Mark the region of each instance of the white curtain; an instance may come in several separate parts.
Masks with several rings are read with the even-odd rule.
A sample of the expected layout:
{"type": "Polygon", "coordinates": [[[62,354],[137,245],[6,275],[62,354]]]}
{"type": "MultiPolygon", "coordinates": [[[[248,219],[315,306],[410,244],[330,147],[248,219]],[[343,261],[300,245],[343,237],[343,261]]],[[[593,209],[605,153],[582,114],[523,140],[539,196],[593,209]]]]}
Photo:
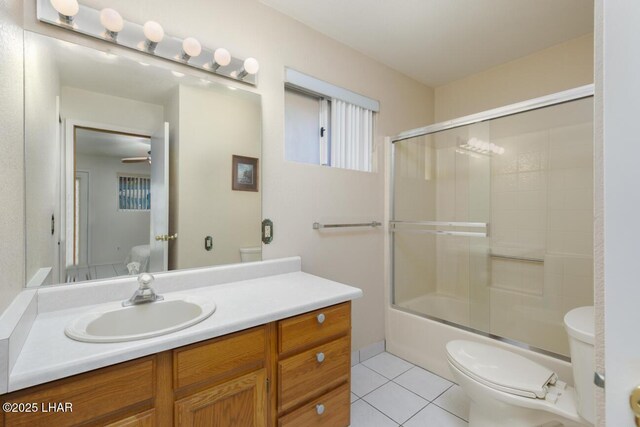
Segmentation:
{"type": "Polygon", "coordinates": [[[333,98],[331,108],[331,166],[336,167],[371,172],[372,143],[373,137],[373,111],[333,98]]]}

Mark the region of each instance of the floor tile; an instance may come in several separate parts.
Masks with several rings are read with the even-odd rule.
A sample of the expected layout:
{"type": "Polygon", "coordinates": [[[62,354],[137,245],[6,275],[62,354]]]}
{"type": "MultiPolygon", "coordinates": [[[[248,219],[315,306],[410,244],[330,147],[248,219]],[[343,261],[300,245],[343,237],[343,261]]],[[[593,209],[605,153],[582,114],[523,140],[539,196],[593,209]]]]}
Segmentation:
{"type": "Polygon", "coordinates": [[[461,418],[468,421],[469,407],[469,399],[460,387],[456,385],[454,385],[434,401],[435,404],[461,418]]]}
{"type": "Polygon", "coordinates": [[[359,400],[351,405],[351,427],[398,427],[398,424],[387,417],[362,400],[359,400]]]}
{"type": "Polygon", "coordinates": [[[359,364],[351,368],[351,391],[360,398],[386,383],[388,379],[361,364],[359,364]]]}
{"type": "Polygon", "coordinates": [[[362,362],[362,364],[369,368],[390,379],[392,379],[412,368],[414,365],[389,353],[384,352],[362,362]]]}
{"type": "Polygon", "coordinates": [[[408,421],[403,424],[404,427],[464,427],[468,426],[468,423],[433,404],[432,403],[414,416],[408,421]]]}
{"type": "Polygon", "coordinates": [[[390,382],[363,397],[364,400],[383,413],[401,425],[410,418],[429,403],[429,402],[393,382],[390,382]]]}
{"type": "Polygon", "coordinates": [[[454,384],[453,383],[441,377],[419,367],[414,367],[394,379],[395,382],[428,400],[432,401],[454,384]]]}
{"type": "Polygon", "coordinates": [[[353,403],[360,398],[352,392],[351,393],[351,401],[349,402],[353,403]]]}

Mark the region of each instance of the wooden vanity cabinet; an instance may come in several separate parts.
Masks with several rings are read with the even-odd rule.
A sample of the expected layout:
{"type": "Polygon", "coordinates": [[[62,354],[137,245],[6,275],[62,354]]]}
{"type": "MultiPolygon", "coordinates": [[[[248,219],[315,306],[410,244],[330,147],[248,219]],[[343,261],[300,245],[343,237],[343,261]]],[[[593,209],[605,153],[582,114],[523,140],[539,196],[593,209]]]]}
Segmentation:
{"type": "Polygon", "coordinates": [[[0,427],[27,426],[95,426],[126,427],[201,426],[237,427],[298,426],[349,426],[350,402],[350,302],[320,310],[104,368],[0,396],[0,401],[31,406],[38,412],[1,412],[0,427]],[[72,411],[54,411],[49,405],[67,402],[72,403],[72,411]]]}

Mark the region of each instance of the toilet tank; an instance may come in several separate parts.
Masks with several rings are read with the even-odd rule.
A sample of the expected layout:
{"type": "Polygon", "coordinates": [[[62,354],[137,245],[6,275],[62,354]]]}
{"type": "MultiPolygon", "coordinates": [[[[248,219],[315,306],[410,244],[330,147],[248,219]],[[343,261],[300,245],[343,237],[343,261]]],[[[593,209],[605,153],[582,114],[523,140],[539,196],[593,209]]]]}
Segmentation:
{"type": "Polygon", "coordinates": [[[577,398],[577,409],[579,414],[586,420],[593,424],[595,420],[595,386],[593,381],[595,369],[594,334],[594,309],[592,306],[576,308],[568,312],[564,318],[565,327],[569,338],[571,361],[577,398]]]}
{"type": "Polygon", "coordinates": [[[261,261],[262,259],[261,251],[261,247],[250,247],[248,248],[240,248],[240,252],[241,262],[248,262],[261,261]]]}

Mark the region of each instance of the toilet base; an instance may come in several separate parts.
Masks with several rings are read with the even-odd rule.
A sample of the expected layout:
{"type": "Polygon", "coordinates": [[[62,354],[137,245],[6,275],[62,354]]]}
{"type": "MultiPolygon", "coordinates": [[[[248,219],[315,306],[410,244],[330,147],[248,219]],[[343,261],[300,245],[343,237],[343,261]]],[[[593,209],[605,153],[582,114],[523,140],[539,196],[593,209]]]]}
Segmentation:
{"type": "Polygon", "coordinates": [[[472,399],[470,407],[469,420],[469,427],[586,427],[587,425],[560,418],[556,415],[526,408],[520,408],[505,404],[488,407],[485,405],[474,403],[472,399]]]}

